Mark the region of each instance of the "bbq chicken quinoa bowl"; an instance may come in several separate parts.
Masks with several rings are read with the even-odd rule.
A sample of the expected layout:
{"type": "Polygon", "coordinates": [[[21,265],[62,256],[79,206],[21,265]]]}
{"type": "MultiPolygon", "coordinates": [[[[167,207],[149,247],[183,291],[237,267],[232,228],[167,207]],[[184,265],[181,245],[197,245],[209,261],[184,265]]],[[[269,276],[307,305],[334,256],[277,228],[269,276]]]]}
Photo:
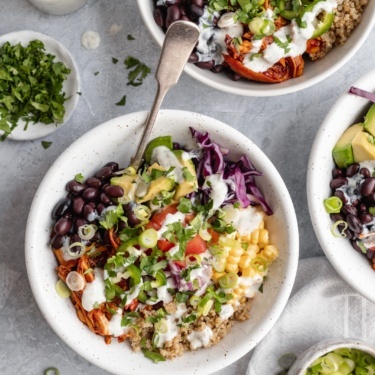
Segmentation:
{"type": "Polygon", "coordinates": [[[298,231],[293,206],[283,181],[267,158],[245,137],[220,122],[201,115],[178,111],[162,111],[159,115],[149,144],[144,155],[144,164],[136,171],[124,162],[132,156],[147,113],[127,115],[97,127],[77,141],[56,161],[38,189],[29,217],[26,240],[27,245],[26,256],[29,277],[36,300],[46,318],[59,335],[82,356],[109,371],[122,374],[132,369],[133,373],[145,373],[158,363],[158,368],[168,371],[179,367],[180,373],[207,373],[223,368],[242,356],[262,339],[281,313],[289,296],[295,275],[298,257],[298,231]],[[40,246],[42,237],[49,233],[48,246],[40,246]],[[81,153],[83,144],[91,144],[92,148],[81,153]],[[46,201],[42,196],[47,190],[50,195],[46,201]]]}
{"type": "Polygon", "coordinates": [[[165,31],[177,19],[194,21],[200,28],[200,38],[185,69],[187,73],[204,83],[223,91],[243,95],[270,96],[290,93],[310,86],[329,76],[347,62],[360,47],[373,27],[375,21],[373,4],[367,0],[273,0],[234,0],[138,0],[138,6],[144,22],[155,39],[161,46],[165,31]],[[277,83],[277,85],[267,85],[263,83],[277,83]]]}

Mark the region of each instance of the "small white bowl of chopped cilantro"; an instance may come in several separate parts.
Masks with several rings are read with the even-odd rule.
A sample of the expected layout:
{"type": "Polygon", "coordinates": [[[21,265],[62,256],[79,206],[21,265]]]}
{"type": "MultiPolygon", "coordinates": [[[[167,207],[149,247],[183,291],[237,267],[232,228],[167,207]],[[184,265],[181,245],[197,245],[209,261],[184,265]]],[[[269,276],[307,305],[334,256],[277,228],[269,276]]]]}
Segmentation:
{"type": "Polygon", "coordinates": [[[8,137],[14,140],[31,140],[43,137],[52,133],[68,121],[76,106],[79,98],[80,80],[77,66],[70,52],[60,43],[51,37],[34,31],[25,30],[2,35],[0,39],[0,78],[1,82],[0,91],[0,122],[1,142],[8,137]]]}
{"type": "Polygon", "coordinates": [[[342,375],[358,374],[369,375],[375,373],[375,348],[362,340],[352,339],[339,339],[341,340],[330,339],[318,343],[309,348],[300,356],[297,359],[289,370],[288,375],[342,375]]]}

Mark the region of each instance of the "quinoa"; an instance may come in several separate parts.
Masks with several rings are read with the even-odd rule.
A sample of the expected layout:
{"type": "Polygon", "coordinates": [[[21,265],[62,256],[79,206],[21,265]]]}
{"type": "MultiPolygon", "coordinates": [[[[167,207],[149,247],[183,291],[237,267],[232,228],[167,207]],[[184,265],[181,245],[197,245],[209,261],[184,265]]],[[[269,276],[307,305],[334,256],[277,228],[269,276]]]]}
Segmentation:
{"type": "Polygon", "coordinates": [[[312,61],[314,61],[323,58],[330,50],[336,46],[343,45],[356,27],[361,21],[364,8],[367,4],[369,0],[338,0],[337,9],[333,23],[329,31],[321,36],[322,47],[318,52],[309,54],[312,61]]]}

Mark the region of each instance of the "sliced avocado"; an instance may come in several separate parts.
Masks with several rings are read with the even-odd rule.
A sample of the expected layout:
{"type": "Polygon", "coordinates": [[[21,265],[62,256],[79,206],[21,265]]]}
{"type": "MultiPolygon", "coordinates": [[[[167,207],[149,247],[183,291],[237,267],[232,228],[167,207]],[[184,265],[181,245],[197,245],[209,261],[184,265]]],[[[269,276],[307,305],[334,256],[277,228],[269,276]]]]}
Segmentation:
{"type": "Polygon", "coordinates": [[[372,136],[375,136],[375,104],[373,104],[370,108],[365,117],[364,122],[364,127],[365,131],[369,132],[372,136]]]}
{"type": "Polygon", "coordinates": [[[142,203],[154,199],[157,195],[163,191],[170,191],[174,188],[175,182],[173,178],[168,178],[164,176],[162,176],[152,181],[151,181],[146,195],[135,200],[139,203],[142,203]]]}
{"type": "Polygon", "coordinates": [[[124,175],[116,177],[112,177],[110,181],[111,185],[117,185],[123,188],[124,192],[124,196],[127,196],[131,198],[131,200],[134,200],[134,194],[137,187],[137,176],[132,176],[128,175],[124,175]]]}
{"type": "Polygon", "coordinates": [[[332,151],[333,157],[338,167],[341,168],[346,167],[354,162],[354,158],[353,154],[352,143],[353,140],[359,132],[362,132],[363,128],[363,124],[356,124],[351,126],[345,131],[337,142],[332,151]]]}
{"type": "Polygon", "coordinates": [[[173,199],[178,200],[196,190],[197,186],[197,180],[195,168],[194,164],[191,159],[185,158],[184,155],[188,153],[182,150],[174,150],[173,152],[178,160],[181,164],[186,170],[189,175],[189,180],[186,179],[181,183],[177,186],[175,195],[173,199]]]}
{"type": "Polygon", "coordinates": [[[366,132],[359,132],[355,137],[352,142],[354,161],[358,163],[368,160],[375,160],[375,152],[374,137],[366,132]]]}
{"type": "Polygon", "coordinates": [[[164,146],[171,150],[173,149],[173,145],[172,138],[171,136],[160,136],[150,141],[147,146],[144,155],[145,162],[150,163],[152,155],[153,150],[157,147],[160,146],[164,146]]]}

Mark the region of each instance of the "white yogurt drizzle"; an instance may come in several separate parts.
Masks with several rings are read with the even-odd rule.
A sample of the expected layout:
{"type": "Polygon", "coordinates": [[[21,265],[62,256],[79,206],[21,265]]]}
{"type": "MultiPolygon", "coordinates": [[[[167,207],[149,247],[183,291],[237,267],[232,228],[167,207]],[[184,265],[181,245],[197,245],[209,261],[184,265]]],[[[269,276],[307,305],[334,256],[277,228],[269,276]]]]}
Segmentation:
{"type": "Polygon", "coordinates": [[[213,333],[210,327],[206,326],[202,331],[194,331],[188,335],[188,339],[193,350],[197,349],[203,346],[204,347],[208,346],[209,343],[213,335],[213,333]]]}
{"type": "Polygon", "coordinates": [[[106,302],[105,290],[105,286],[103,274],[103,270],[99,268],[95,268],[94,273],[95,277],[93,281],[89,283],[86,283],[86,286],[82,294],[82,306],[86,311],[90,311],[95,308],[96,304],[100,304],[106,302]]]}

